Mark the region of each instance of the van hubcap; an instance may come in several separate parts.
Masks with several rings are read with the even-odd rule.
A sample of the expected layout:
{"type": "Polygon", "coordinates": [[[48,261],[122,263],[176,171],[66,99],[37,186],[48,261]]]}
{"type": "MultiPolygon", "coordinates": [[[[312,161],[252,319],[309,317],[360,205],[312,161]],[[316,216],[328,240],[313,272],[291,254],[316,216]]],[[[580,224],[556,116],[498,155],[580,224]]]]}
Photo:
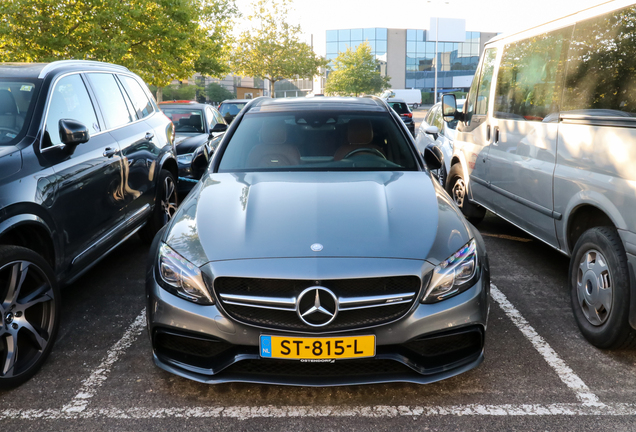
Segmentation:
{"type": "Polygon", "coordinates": [[[463,179],[458,178],[453,186],[452,193],[454,202],[461,208],[463,205],[465,197],[465,193],[466,189],[463,179]]]}

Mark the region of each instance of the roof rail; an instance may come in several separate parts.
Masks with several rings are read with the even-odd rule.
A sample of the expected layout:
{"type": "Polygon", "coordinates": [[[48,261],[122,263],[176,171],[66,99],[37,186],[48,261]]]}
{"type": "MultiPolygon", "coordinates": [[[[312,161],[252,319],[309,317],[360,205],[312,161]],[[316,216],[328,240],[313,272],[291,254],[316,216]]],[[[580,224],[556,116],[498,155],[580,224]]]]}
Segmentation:
{"type": "Polygon", "coordinates": [[[103,66],[107,66],[116,68],[120,69],[124,71],[130,71],[129,69],[123,66],[118,65],[104,62],[88,60],[58,60],[60,61],[55,61],[48,64],[41,70],[38,79],[42,79],[49,73],[57,68],[65,66],[80,65],[103,66]]]}

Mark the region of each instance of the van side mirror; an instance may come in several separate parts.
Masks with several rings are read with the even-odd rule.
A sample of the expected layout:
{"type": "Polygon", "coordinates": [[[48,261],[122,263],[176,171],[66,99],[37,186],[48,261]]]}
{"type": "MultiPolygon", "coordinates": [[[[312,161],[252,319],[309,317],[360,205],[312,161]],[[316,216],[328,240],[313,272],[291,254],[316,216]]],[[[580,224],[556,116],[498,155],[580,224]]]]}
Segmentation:
{"type": "Polygon", "coordinates": [[[429,170],[435,170],[440,169],[443,165],[443,158],[444,160],[443,154],[441,150],[438,146],[433,145],[429,145],[425,148],[424,155],[424,160],[429,170]]]}
{"type": "Polygon", "coordinates": [[[446,94],[442,96],[442,112],[444,121],[449,122],[459,118],[461,113],[458,113],[457,108],[456,99],[455,95],[451,94],[446,94]]]}
{"type": "Polygon", "coordinates": [[[87,127],[82,123],[72,119],[60,119],[58,123],[60,137],[63,144],[68,145],[77,145],[86,142],[91,138],[87,127]]]}

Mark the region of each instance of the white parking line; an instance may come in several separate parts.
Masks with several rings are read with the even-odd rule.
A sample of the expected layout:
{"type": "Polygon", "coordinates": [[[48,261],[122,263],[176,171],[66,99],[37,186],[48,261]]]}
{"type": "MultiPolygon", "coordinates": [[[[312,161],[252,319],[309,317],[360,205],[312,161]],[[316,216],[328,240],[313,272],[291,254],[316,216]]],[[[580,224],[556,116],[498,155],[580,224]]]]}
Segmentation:
{"type": "Polygon", "coordinates": [[[109,408],[96,408],[86,409],[80,412],[67,412],[60,409],[34,410],[9,409],[0,411],[0,420],[37,420],[41,419],[54,420],[89,419],[151,419],[174,418],[223,418],[243,420],[262,418],[312,418],[337,417],[380,418],[454,416],[636,416],[636,404],[614,403],[603,405],[588,405],[575,403],[557,404],[519,404],[485,405],[477,404],[446,406],[364,406],[343,407],[339,406],[240,406],[218,407],[156,408],[129,408],[125,409],[109,408]]]}
{"type": "Polygon", "coordinates": [[[520,313],[508,300],[504,294],[493,284],[491,284],[491,297],[493,298],[522,333],[531,343],[536,350],[541,354],[546,361],[554,370],[562,381],[571,389],[575,391],[577,397],[584,405],[593,406],[603,406],[596,395],[590,391],[588,387],[558,355],[538,333],[534,329],[520,313]]]}
{"type": "Polygon", "coordinates": [[[121,339],[113,345],[102,362],[84,382],[80,390],[69,404],[65,405],[61,411],[65,413],[76,413],[84,411],[94,395],[107,378],[113,365],[124,353],[126,349],[132,345],[142,331],[145,326],[145,308],[126,331],[121,339]]]}

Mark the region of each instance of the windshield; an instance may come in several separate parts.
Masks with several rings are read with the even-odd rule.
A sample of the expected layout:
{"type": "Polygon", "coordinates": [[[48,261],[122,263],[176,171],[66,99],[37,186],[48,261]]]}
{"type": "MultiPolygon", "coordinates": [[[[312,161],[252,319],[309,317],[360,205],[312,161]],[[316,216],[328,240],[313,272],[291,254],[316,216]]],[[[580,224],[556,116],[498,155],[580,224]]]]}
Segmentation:
{"type": "Polygon", "coordinates": [[[321,171],[344,170],[418,170],[417,164],[407,141],[391,117],[386,113],[376,113],[313,111],[294,113],[285,112],[271,113],[247,113],[228,143],[220,161],[219,172],[252,171],[278,171],[301,170],[321,171]]]}
{"type": "Polygon", "coordinates": [[[205,132],[202,111],[197,109],[173,108],[168,108],[160,107],[166,116],[171,119],[175,127],[175,132],[180,133],[201,133],[205,132]]]}
{"type": "Polygon", "coordinates": [[[220,107],[219,108],[219,112],[220,112],[223,117],[227,114],[228,114],[232,116],[236,116],[247,103],[222,103],[220,107]]]}
{"type": "Polygon", "coordinates": [[[37,86],[35,82],[9,80],[0,80],[0,145],[7,144],[15,144],[26,132],[34,105],[37,86]]]}

